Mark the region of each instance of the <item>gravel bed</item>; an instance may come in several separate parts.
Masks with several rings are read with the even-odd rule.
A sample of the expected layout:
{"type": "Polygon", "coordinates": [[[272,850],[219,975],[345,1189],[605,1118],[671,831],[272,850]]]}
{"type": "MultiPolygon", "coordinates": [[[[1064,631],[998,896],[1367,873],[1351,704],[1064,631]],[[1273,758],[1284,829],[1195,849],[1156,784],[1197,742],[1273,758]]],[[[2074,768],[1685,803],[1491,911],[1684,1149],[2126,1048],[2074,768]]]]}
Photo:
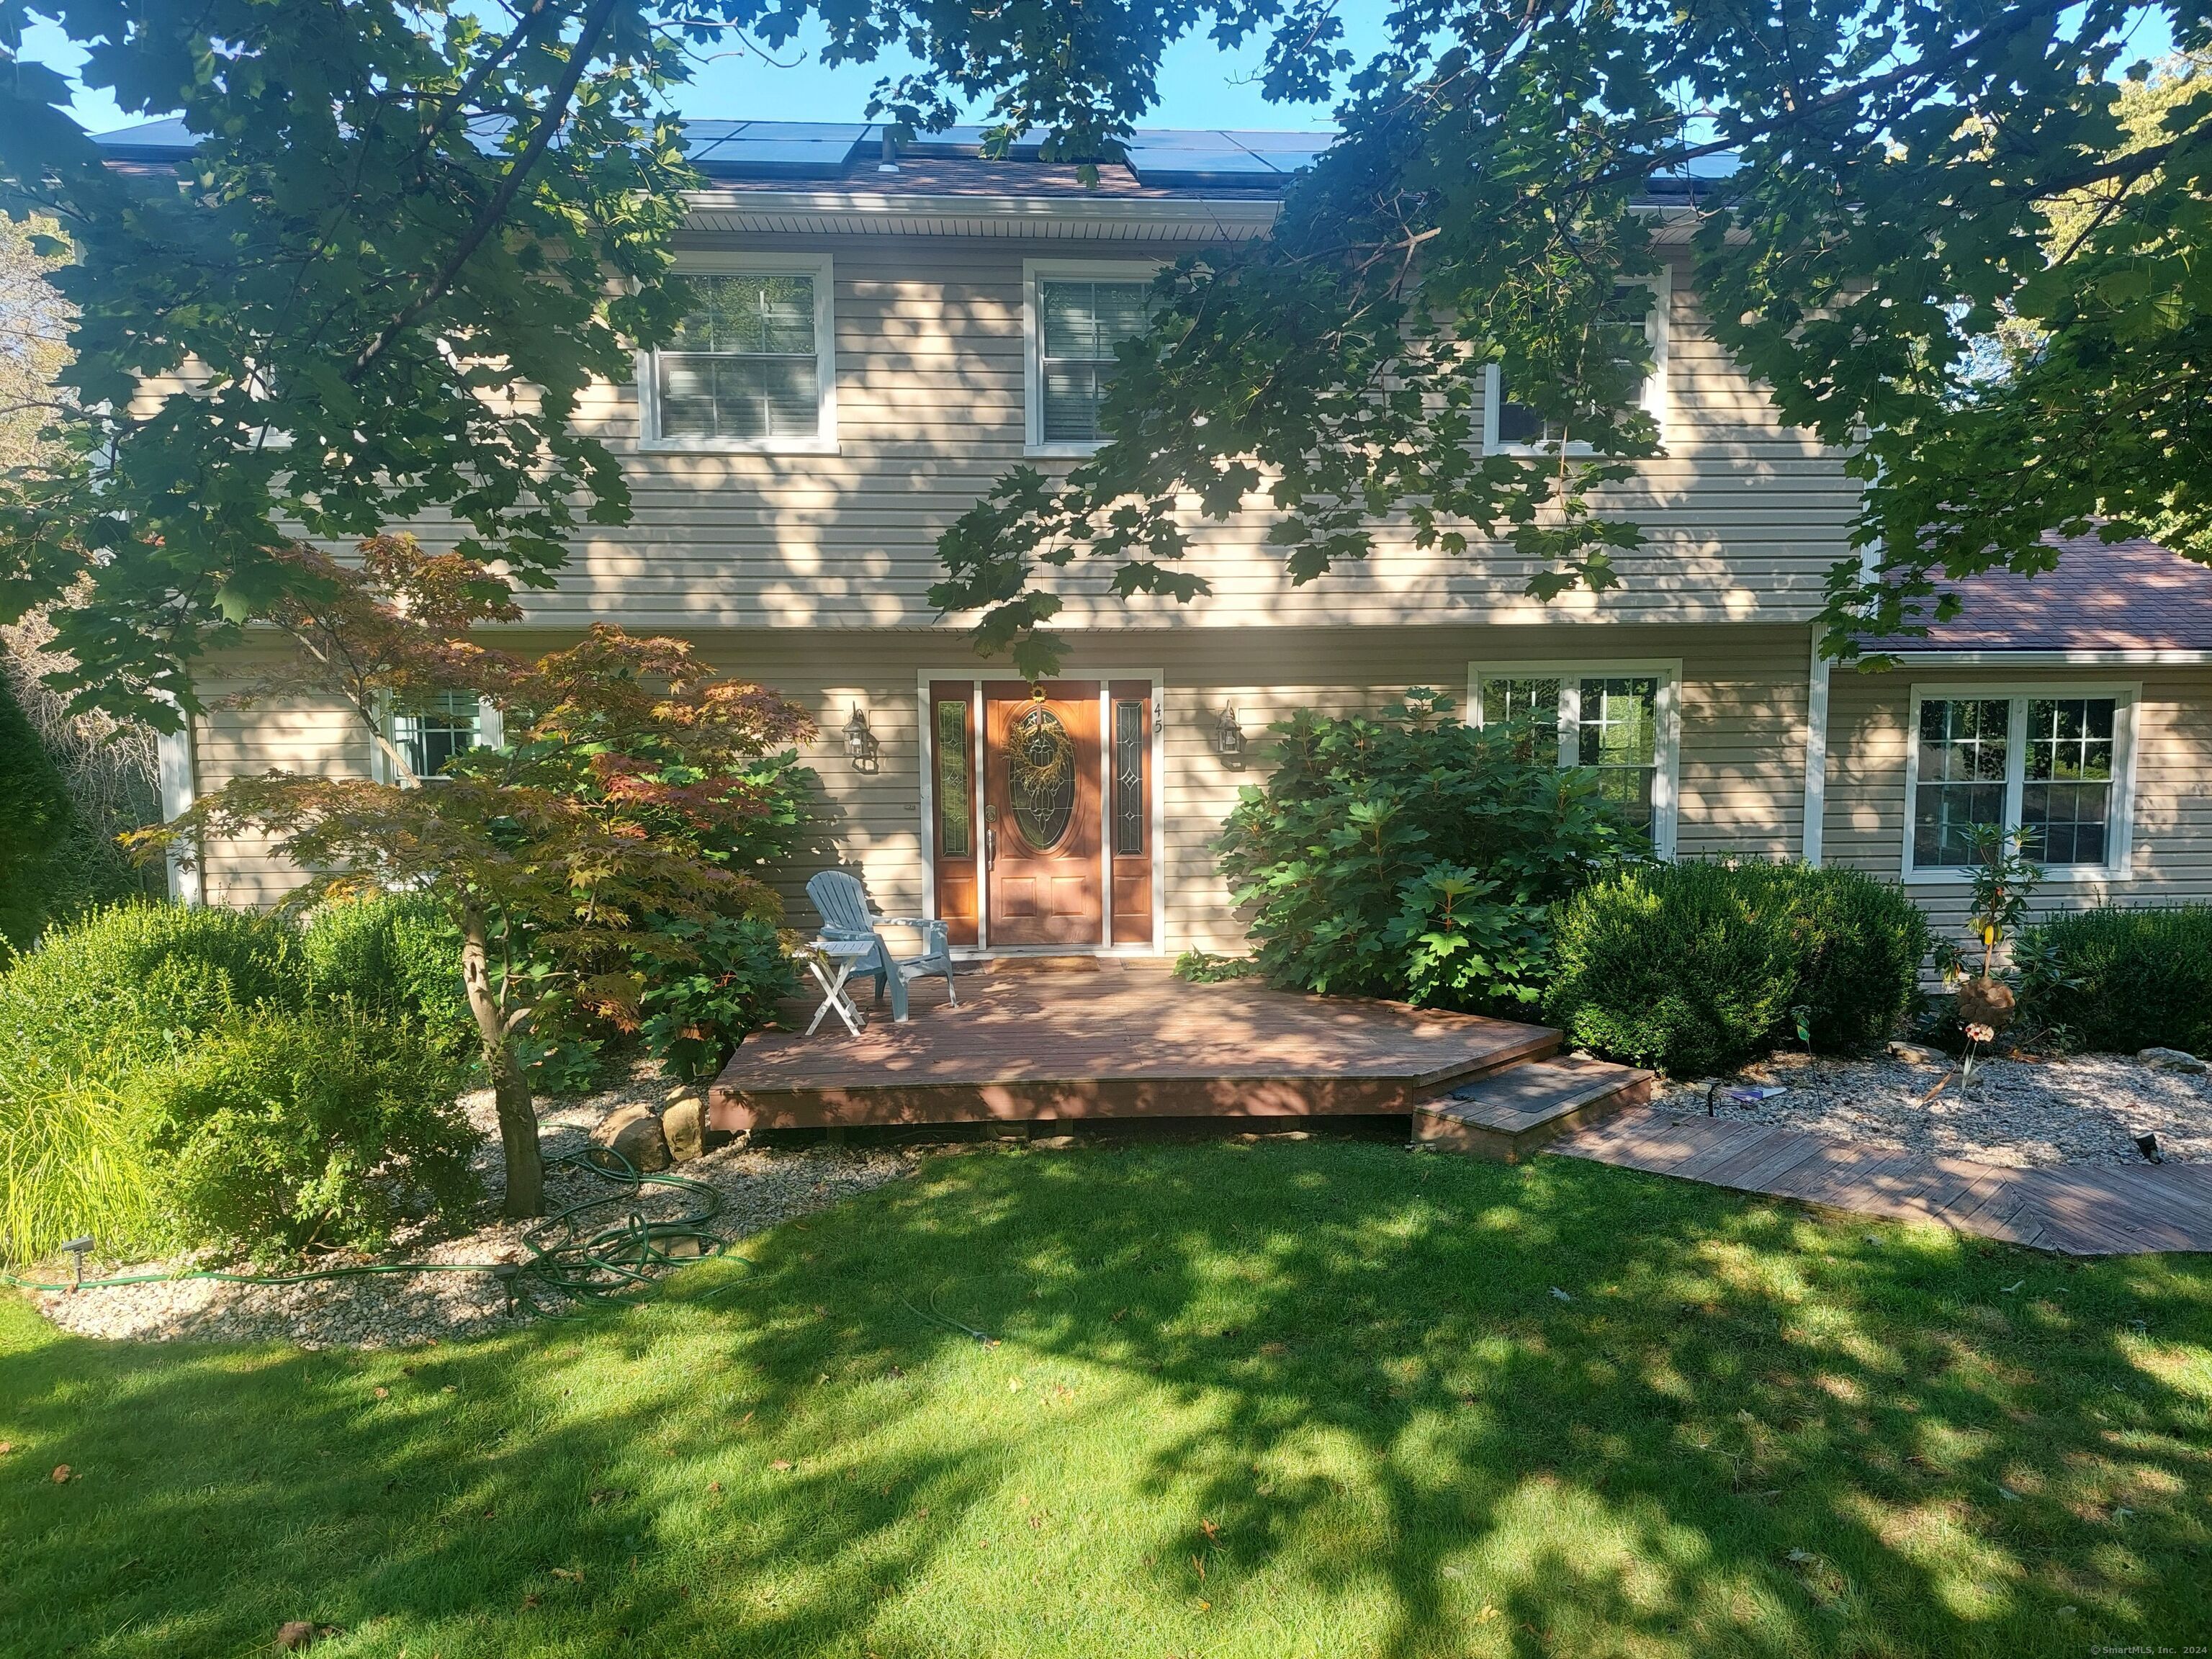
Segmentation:
{"type": "Polygon", "coordinates": [[[1933,1100],[1927,1098],[1950,1062],[1895,1058],[1849,1060],[1778,1054],[1727,1079],[1663,1084],[1654,1103],[1664,1110],[1703,1115],[1711,1093],[1714,1115],[1875,1145],[2013,1167],[2144,1164],[2134,1137],[2154,1133],[2162,1156],[2173,1161],[2212,1162],[2212,1079],[2161,1069],[2128,1057],[2112,1055],[1983,1060],[1963,1097],[1954,1073],[1933,1100]],[[1786,1091],[1755,1103],[1729,1099],[1729,1088],[1778,1085],[1786,1091]]]}
{"type": "MultiPolygon", "coordinates": [[[[43,1314],[62,1328],[88,1337],[144,1340],[283,1340],[306,1348],[403,1346],[512,1328],[504,1289],[488,1273],[384,1273],[271,1287],[186,1279],[69,1293],[29,1292],[43,1314]]],[[[817,1147],[793,1150],[750,1149],[730,1145],[670,1171],[712,1185],[723,1201],[711,1228],[726,1239],[738,1239],[909,1174],[920,1159],[912,1151],[817,1147]]],[[[501,1219],[489,1202],[473,1230],[458,1234],[433,1222],[402,1235],[381,1261],[462,1263],[523,1260],[525,1234],[540,1223],[501,1219]]],[[[627,1084],[586,1099],[540,1102],[540,1139],[548,1156],[583,1148],[592,1127],[617,1107],[638,1101],[659,1109],[678,1085],[642,1066],[627,1084]]],[[[504,1167],[489,1091],[465,1097],[462,1103],[487,1139],[472,1163],[495,1194],[504,1167]]],[[[548,1171],[549,1210],[605,1188],[594,1176],[567,1171],[548,1171]]],[[[128,1265],[88,1260],[87,1277],[221,1265],[204,1256],[128,1265]]],[[[693,1200],[679,1191],[647,1188],[639,1207],[648,1218],[682,1214],[693,1200]]],[[[373,1259],[342,1255],[314,1265],[339,1266],[373,1259]]],[[[67,1277],[49,1264],[45,1278],[67,1277]]]]}

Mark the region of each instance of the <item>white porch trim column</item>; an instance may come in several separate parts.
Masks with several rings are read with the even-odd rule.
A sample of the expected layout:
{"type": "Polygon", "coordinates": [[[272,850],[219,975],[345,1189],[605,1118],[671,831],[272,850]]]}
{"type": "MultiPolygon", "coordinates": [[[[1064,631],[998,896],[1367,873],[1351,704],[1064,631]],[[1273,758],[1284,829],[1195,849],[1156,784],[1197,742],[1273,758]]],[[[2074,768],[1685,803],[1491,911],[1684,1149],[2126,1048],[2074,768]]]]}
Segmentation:
{"type": "Polygon", "coordinates": [[[1818,868],[1822,863],[1829,708],[1832,662],[1820,653],[1822,629],[1817,624],[1813,628],[1808,670],[1808,698],[1805,745],[1805,768],[1802,855],[1806,864],[1818,868]]]}
{"type": "MultiPolygon", "coordinates": [[[[195,723],[191,714],[184,712],[182,729],[157,735],[157,767],[162,822],[172,822],[193,805],[197,797],[197,779],[195,723]]],[[[204,903],[204,859],[185,861],[173,845],[167,856],[170,896],[190,907],[204,903]]]]}

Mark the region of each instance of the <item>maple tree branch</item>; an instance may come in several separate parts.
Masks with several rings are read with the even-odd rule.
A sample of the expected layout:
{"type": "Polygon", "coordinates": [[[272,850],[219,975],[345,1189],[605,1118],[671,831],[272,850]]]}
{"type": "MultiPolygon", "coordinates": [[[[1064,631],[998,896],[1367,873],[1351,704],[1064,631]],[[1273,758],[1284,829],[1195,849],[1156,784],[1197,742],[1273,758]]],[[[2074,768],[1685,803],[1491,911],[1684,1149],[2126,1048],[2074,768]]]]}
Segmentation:
{"type": "Polygon", "coordinates": [[[600,0],[584,23],[567,67],[550,94],[540,125],[501,182],[422,293],[401,310],[357,356],[346,378],[357,380],[404,331],[446,295],[465,265],[498,224],[548,147],[619,1],[600,0]]]}

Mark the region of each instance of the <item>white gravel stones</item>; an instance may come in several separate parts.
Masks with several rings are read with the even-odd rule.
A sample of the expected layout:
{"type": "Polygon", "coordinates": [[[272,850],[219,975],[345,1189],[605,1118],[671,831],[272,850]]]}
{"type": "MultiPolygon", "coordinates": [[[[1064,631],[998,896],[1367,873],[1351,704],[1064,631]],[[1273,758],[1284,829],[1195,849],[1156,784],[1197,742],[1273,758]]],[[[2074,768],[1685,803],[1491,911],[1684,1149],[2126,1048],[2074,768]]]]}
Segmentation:
{"type": "MultiPolygon", "coordinates": [[[[2176,1161],[2212,1162],[2212,1080],[2114,1054],[2036,1060],[1979,1060],[1963,1098],[1954,1073],[1935,1098],[1921,1104],[1950,1064],[1949,1059],[1842,1060],[1787,1054],[1750,1066],[1716,1091],[1715,1115],[1870,1144],[2013,1167],[2142,1164],[2134,1137],[2155,1133],[2162,1155],[2176,1161]],[[1729,1085],[1783,1085],[1784,1092],[1753,1103],[1730,1100],[1729,1085]]],[[[1665,1085],[1654,1104],[1674,1114],[1704,1113],[1711,1079],[1665,1085]]]]}
{"type": "MultiPolygon", "coordinates": [[[[305,1347],[398,1347],[511,1327],[503,1288],[488,1273],[416,1273],[368,1275],[284,1286],[244,1285],[206,1280],[174,1280],[68,1293],[31,1292],[33,1301],[52,1322],[77,1334],[109,1339],[287,1341],[305,1347]]],[[[711,1226],[724,1238],[740,1238],[911,1173],[919,1159],[914,1152],[817,1146],[797,1151],[724,1147],[677,1171],[715,1188],[724,1207],[711,1226]]],[[[455,1235],[434,1220],[400,1238],[386,1261],[453,1263],[519,1261],[527,1254],[521,1238],[537,1223],[502,1221],[489,1201],[472,1231],[455,1235]]],[[[617,1107],[635,1103],[658,1108],[679,1085],[642,1066],[629,1084],[586,1100],[540,1102],[541,1140],[548,1155],[580,1150],[592,1127],[617,1107]]],[[[496,1193],[503,1165],[489,1091],[462,1100],[486,1139],[474,1161],[489,1192],[496,1193]]],[[[591,1176],[549,1171],[548,1208],[556,1208],[598,1187],[591,1176]]],[[[214,1264],[183,1259],[127,1266],[88,1261],[87,1276],[172,1270],[214,1264]]],[[[645,1213],[681,1213],[690,1201],[679,1194],[659,1197],[647,1189],[645,1213]]],[[[315,1265],[346,1265],[351,1257],[315,1265]]]]}

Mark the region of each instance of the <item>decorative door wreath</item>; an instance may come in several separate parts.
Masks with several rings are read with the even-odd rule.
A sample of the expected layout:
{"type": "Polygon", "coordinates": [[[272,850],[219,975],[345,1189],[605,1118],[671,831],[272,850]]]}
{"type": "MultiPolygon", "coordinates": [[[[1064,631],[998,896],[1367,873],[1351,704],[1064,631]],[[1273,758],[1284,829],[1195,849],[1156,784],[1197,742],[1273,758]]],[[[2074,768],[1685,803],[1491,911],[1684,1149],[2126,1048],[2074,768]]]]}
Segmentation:
{"type": "Polygon", "coordinates": [[[1076,745],[1060,719],[1042,704],[1033,703],[1013,719],[1009,726],[1006,745],[1009,799],[1016,826],[1024,840],[1037,851],[1048,850],[1060,841],[1068,829],[1075,798],[1076,745]]]}

